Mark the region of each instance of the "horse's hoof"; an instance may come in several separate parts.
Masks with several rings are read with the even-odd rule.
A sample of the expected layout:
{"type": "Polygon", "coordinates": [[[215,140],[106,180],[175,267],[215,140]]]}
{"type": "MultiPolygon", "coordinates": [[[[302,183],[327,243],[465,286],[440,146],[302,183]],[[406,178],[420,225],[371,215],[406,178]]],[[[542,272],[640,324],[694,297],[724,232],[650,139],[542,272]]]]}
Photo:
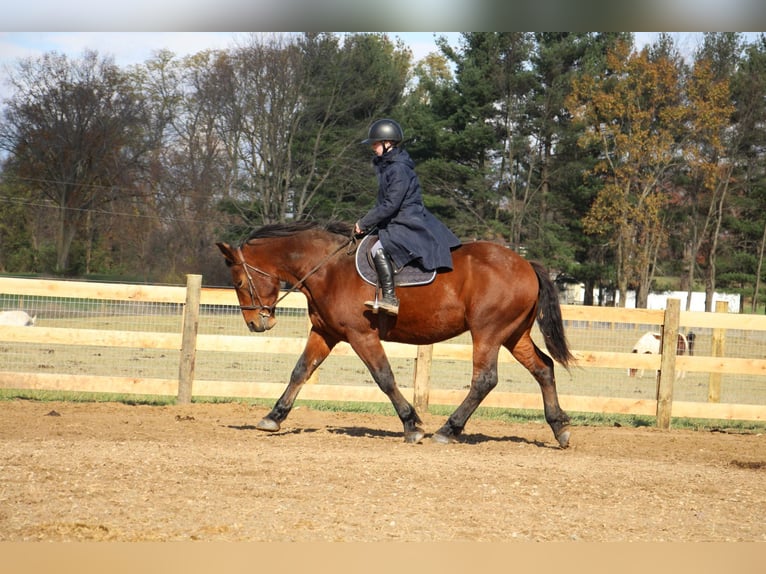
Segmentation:
{"type": "Polygon", "coordinates": [[[569,444],[570,436],[570,432],[568,429],[563,431],[556,437],[558,441],[561,448],[564,449],[568,448],[569,444]]]}
{"type": "Polygon", "coordinates": [[[413,431],[407,432],[404,439],[406,443],[412,444],[421,442],[425,435],[424,430],[417,428],[413,431]]]}
{"type": "Polygon", "coordinates": [[[457,442],[457,439],[453,436],[448,436],[437,432],[432,435],[431,440],[436,443],[441,444],[449,444],[457,442]]]}
{"type": "Polygon", "coordinates": [[[270,432],[276,432],[280,430],[280,425],[275,421],[269,418],[263,418],[256,424],[256,429],[263,431],[270,432]]]}

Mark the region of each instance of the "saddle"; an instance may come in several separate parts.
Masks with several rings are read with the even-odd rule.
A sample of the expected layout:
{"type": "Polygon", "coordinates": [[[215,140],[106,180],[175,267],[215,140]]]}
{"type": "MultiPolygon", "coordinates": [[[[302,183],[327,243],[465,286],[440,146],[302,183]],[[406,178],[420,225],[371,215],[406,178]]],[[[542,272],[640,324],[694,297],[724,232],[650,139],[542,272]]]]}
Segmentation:
{"type": "MultiPolygon", "coordinates": [[[[366,235],[359,243],[357,247],[355,259],[356,267],[358,274],[368,283],[376,287],[378,280],[376,270],[373,263],[371,250],[373,246],[378,239],[377,235],[366,235]]],[[[436,275],[436,270],[424,270],[417,262],[413,262],[395,270],[394,274],[395,286],[400,287],[424,285],[431,283],[434,279],[436,275]]]]}

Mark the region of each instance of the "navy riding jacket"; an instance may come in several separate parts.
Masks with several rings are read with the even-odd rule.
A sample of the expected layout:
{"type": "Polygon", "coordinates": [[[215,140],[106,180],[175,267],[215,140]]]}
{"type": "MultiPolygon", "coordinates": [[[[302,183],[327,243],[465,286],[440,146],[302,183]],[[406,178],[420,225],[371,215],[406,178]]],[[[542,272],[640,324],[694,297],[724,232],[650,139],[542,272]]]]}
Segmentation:
{"type": "Polygon", "coordinates": [[[373,161],[379,184],[376,205],[357,223],[364,232],[377,226],[380,240],[398,269],[415,260],[426,270],[440,269],[452,269],[451,249],[460,246],[460,240],[423,205],[421,185],[414,170],[414,162],[405,150],[395,147],[382,155],[374,157],[373,161]]]}

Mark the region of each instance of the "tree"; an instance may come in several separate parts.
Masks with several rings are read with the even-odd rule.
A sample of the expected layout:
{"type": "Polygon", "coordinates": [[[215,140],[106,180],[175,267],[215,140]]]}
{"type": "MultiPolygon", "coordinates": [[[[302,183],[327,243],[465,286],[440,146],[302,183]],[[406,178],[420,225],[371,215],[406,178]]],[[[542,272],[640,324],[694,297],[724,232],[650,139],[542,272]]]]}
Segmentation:
{"type": "Polygon", "coordinates": [[[687,183],[679,202],[685,213],[684,221],[680,226],[686,238],[685,254],[687,271],[687,311],[690,307],[695,267],[700,260],[704,262],[706,300],[705,309],[712,312],[712,307],[716,276],[716,260],[720,235],[734,167],[727,136],[734,110],[730,100],[729,77],[734,70],[738,43],[736,34],[720,35],[716,39],[706,34],[703,49],[698,53],[687,82],[686,93],[690,110],[685,151],[685,161],[684,172],[687,183]]]}
{"type": "Polygon", "coordinates": [[[425,186],[444,198],[443,211],[452,213],[447,221],[460,236],[498,240],[519,247],[523,221],[535,189],[529,185],[530,171],[525,163],[529,158],[528,126],[525,121],[525,102],[532,83],[528,66],[533,37],[526,33],[463,33],[461,51],[453,50],[443,39],[438,42],[443,56],[455,70],[453,76],[444,60],[433,58],[419,69],[418,88],[409,101],[410,116],[416,119],[422,136],[413,149],[413,157],[421,161],[420,172],[425,186]]]}
{"type": "Polygon", "coordinates": [[[216,204],[228,193],[230,169],[222,140],[219,136],[219,118],[223,84],[216,73],[218,63],[224,56],[222,52],[207,50],[177,61],[171,53],[163,51],[143,66],[139,75],[142,90],[146,95],[153,120],[151,137],[157,144],[152,155],[151,174],[153,194],[145,203],[154,226],[147,225],[143,234],[145,257],[161,252],[162,266],[159,261],[152,262],[155,268],[162,269],[164,281],[176,280],[185,273],[217,255],[214,248],[216,230],[220,216],[216,204]]]}
{"type": "Polygon", "coordinates": [[[28,189],[21,185],[3,181],[0,185],[0,272],[11,272],[28,271],[35,268],[37,252],[32,248],[34,241],[31,231],[31,221],[34,217],[36,210],[31,207],[28,189]]]}
{"type": "Polygon", "coordinates": [[[480,183],[473,167],[457,161],[444,151],[454,136],[452,122],[458,99],[454,86],[453,64],[458,57],[443,37],[436,40],[441,49],[439,53],[432,53],[418,63],[414,72],[415,79],[400,108],[401,123],[406,126],[405,135],[406,146],[411,156],[418,166],[418,174],[423,190],[423,199],[428,208],[463,238],[481,236],[485,223],[483,216],[475,210],[468,191],[480,183]]]}
{"type": "Polygon", "coordinates": [[[283,35],[266,38],[252,34],[246,44],[235,49],[228,59],[231,82],[227,91],[221,95],[229,96],[225,103],[230,111],[223,119],[236,122],[222,124],[220,132],[227,139],[236,136],[236,147],[229,145],[236,155],[232,158],[237,164],[237,191],[248,204],[242,212],[249,226],[285,220],[296,215],[293,191],[294,171],[290,152],[301,108],[302,64],[300,51],[291,39],[283,35]]]}
{"type": "Polygon", "coordinates": [[[579,148],[576,143],[580,133],[566,106],[566,98],[570,94],[573,77],[579,73],[589,73],[602,67],[604,45],[616,41],[615,35],[583,33],[537,33],[535,47],[531,60],[531,71],[534,81],[525,110],[531,142],[529,149],[533,157],[529,158],[530,185],[538,188],[536,206],[524,223],[525,245],[530,256],[544,261],[549,267],[558,271],[560,278],[585,283],[586,304],[592,304],[592,293],[606,273],[598,241],[582,232],[582,220],[596,193],[595,185],[581,176],[593,168],[598,152],[595,148],[579,148]]]}
{"type": "Polygon", "coordinates": [[[55,271],[61,273],[69,272],[70,254],[73,241],[82,230],[92,211],[107,204],[117,195],[133,193],[143,165],[142,161],[147,151],[142,137],[146,119],[142,100],[110,58],[101,58],[95,51],[86,51],[79,60],[71,61],[65,56],[50,52],[39,58],[22,60],[9,77],[15,94],[8,101],[0,131],[0,147],[11,154],[5,169],[30,189],[32,197],[52,202],[56,215],[56,254],[55,271]]]}
{"type": "Polygon", "coordinates": [[[539,222],[539,232],[536,239],[527,241],[531,254],[546,261],[549,266],[559,272],[559,282],[584,283],[584,305],[604,304],[607,296],[614,291],[613,255],[601,238],[583,232],[583,222],[588,210],[602,186],[601,179],[592,173],[602,153],[599,141],[586,146],[578,145],[582,129],[566,105],[574,78],[579,74],[601,74],[606,67],[606,54],[615,42],[634,42],[630,33],[536,33],[538,41],[533,61],[533,68],[537,81],[530,115],[540,126],[541,179],[542,197],[540,217],[532,219],[539,222]]]}
{"type": "Polygon", "coordinates": [[[766,174],[764,152],[766,148],[766,37],[762,34],[758,41],[747,47],[736,71],[731,77],[732,98],[736,108],[733,117],[736,131],[734,156],[738,164],[737,176],[742,186],[733,220],[737,225],[736,229],[740,248],[750,253],[751,265],[745,283],[752,288],[751,312],[757,312],[764,273],[764,259],[766,255],[766,174]]]}
{"type": "Polygon", "coordinates": [[[645,307],[658,253],[665,240],[664,210],[668,200],[668,171],[679,161],[678,142],[682,140],[686,110],[683,105],[681,75],[678,61],[666,54],[652,56],[647,48],[636,54],[627,42],[618,42],[607,54],[607,68],[600,74],[584,74],[576,79],[567,106],[586,129],[580,140],[582,146],[598,145],[601,149],[600,161],[591,173],[602,178],[603,185],[584,220],[584,231],[605,238],[614,249],[616,260],[616,284],[621,295],[619,304],[624,307],[628,288],[633,285],[637,291],[637,306],[645,307]]]}
{"type": "Polygon", "coordinates": [[[310,33],[291,40],[266,41],[255,38],[228,58],[227,92],[222,95],[221,138],[234,153],[230,160],[236,162],[237,184],[224,206],[238,213],[244,229],[261,223],[308,217],[353,219],[369,205],[373,195],[360,195],[358,190],[371,188],[373,174],[368,165],[369,153],[359,145],[372,119],[391,113],[401,98],[407,83],[411,60],[409,51],[395,45],[384,34],[352,34],[341,38],[335,35],[310,33]]]}
{"type": "Polygon", "coordinates": [[[375,194],[358,192],[375,188],[373,171],[369,167],[370,152],[368,147],[360,144],[373,120],[396,114],[409,79],[412,53],[401,44],[393,44],[385,34],[350,34],[340,38],[326,34],[306,34],[298,41],[304,68],[302,107],[293,140],[292,155],[295,167],[295,195],[299,213],[323,218],[355,220],[371,205],[375,194]]]}

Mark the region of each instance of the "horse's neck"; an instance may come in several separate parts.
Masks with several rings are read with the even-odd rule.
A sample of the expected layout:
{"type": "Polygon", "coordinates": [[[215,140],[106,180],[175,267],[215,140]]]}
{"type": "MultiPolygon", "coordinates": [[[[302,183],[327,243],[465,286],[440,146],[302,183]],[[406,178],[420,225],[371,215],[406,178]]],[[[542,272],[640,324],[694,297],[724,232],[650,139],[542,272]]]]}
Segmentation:
{"type": "Polygon", "coordinates": [[[310,282],[311,277],[321,270],[324,266],[330,264],[334,258],[333,253],[338,251],[338,245],[323,240],[305,241],[285,244],[284,249],[275,249],[270,257],[277,267],[290,277],[283,278],[294,284],[300,282],[310,282]]]}

